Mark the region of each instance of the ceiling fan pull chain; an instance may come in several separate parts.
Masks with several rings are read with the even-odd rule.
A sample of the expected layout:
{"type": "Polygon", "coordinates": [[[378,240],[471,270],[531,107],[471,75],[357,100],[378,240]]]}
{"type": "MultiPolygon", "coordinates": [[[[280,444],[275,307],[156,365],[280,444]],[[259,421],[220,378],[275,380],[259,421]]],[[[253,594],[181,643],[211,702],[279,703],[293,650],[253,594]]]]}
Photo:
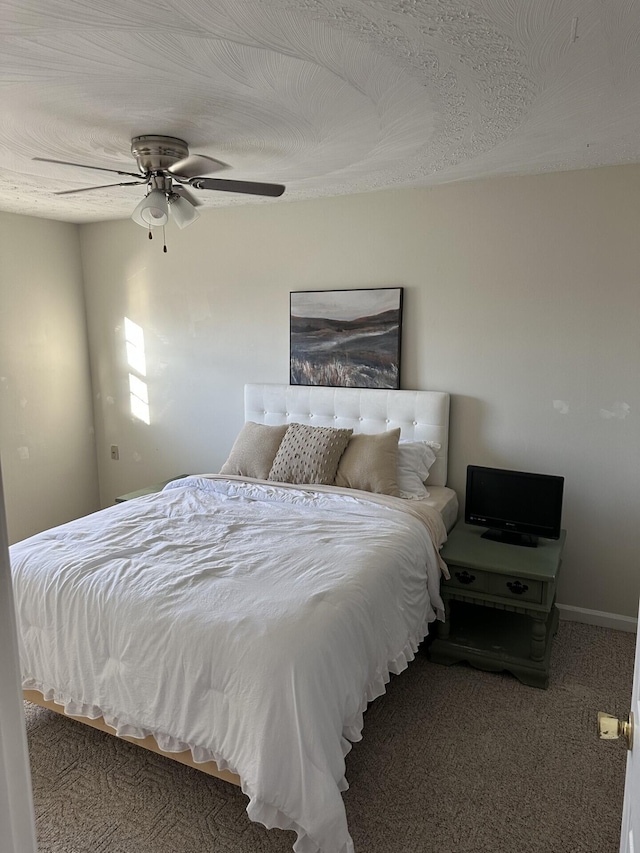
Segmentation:
{"type": "Polygon", "coordinates": [[[149,240],[151,240],[153,239],[152,235],[152,231],[151,226],[149,226],[149,230],[148,235],[149,240]]]}
{"type": "Polygon", "coordinates": [[[165,230],[165,226],[163,225],[163,251],[165,253],[167,253],[166,238],[165,230]]]}

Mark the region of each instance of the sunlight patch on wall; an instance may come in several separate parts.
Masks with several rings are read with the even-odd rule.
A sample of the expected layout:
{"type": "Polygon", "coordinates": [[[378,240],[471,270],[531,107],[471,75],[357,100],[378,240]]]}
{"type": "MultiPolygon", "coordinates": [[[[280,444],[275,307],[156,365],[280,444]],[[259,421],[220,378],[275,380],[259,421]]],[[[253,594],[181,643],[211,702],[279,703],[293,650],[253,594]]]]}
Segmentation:
{"type": "Polygon", "coordinates": [[[146,360],[144,342],[144,333],[142,327],[125,317],[124,324],[127,360],[130,370],[129,374],[130,406],[131,415],[147,424],[150,424],[150,414],[148,388],[146,381],[146,360]]]}
{"type": "Polygon", "coordinates": [[[141,376],[146,376],[146,361],[144,343],[144,333],[142,327],[125,317],[124,323],[127,360],[129,367],[141,376]]]}
{"type": "Polygon", "coordinates": [[[130,399],[130,407],[132,415],[147,424],[150,424],[150,417],[147,384],[131,373],[129,375],[130,399]]]}

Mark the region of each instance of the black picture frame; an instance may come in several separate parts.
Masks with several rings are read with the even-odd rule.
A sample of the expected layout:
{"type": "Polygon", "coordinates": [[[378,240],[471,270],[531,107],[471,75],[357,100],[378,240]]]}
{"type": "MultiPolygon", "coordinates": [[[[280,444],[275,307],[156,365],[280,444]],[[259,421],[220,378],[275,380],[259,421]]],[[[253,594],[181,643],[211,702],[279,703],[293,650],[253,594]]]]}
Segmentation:
{"type": "Polygon", "coordinates": [[[299,291],[290,292],[290,384],[338,387],[400,389],[403,287],[389,288],[299,291]]]}

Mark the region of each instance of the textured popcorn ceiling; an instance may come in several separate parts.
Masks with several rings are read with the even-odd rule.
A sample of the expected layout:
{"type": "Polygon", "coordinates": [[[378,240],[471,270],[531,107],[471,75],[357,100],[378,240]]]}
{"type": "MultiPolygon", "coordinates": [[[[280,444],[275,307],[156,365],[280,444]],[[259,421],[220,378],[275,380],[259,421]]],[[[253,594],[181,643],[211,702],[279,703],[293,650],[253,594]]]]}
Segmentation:
{"type": "MultiPolygon", "coordinates": [[[[231,166],[216,177],[284,183],[288,190],[281,201],[394,187],[419,186],[503,174],[525,174],[640,161],[640,4],[633,0],[221,0],[0,0],[0,209],[76,222],[128,217],[145,187],[123,187],[58,198],[51,192],[111,182],[110,174],[31,161],[35,155],[135,172],[130,137],[143,134],[163,134],[185,138],[192,151],[220,159],[231,166]]],[[[198,198],[211,206],[255,202],[253,197],[200,191],[198,198]]]]}

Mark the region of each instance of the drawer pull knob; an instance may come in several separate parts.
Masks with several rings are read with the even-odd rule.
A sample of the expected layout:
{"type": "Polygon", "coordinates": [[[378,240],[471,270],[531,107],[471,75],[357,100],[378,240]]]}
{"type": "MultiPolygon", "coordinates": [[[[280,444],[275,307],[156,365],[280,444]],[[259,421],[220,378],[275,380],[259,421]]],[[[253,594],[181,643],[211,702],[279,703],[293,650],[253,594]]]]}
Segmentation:
{"type": "Polygon", "coordinates": [[[528,585],[523,584],[519,581],[509,582],[506,584],[508,588],[511,592],[515,594],[520,595],[524,593],[529,589],[528,585]]]}
{"type": "Polygon", "coordinates": [[[473,583],[476,579],[476,577],[465,570],[461,572],[455,572],[455,576],[458,581],[463,584],[469,584],[473,583]]]}

